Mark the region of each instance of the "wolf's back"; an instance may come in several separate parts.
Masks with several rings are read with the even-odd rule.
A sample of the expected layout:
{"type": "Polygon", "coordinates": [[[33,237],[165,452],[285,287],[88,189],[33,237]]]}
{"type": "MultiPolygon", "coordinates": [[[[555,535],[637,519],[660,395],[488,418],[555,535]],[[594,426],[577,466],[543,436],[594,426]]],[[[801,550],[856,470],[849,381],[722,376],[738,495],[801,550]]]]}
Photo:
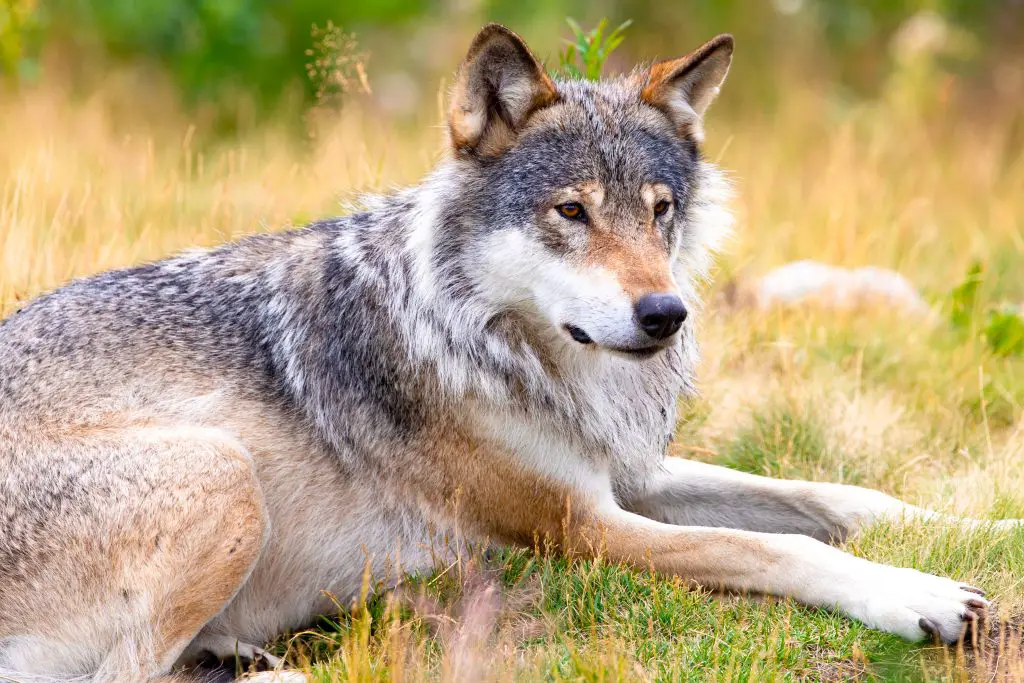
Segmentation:
{"type": "Polygon", "coordinates": [[[274,379],[261,318],[261,302],[272,296],[267,270],[275,260],[285,258],[296,239],[295,235],[258,235],[213,251],[189,253],[159,262],[105,273],[73,282],[35,300],[0,324],[0,418],[17,413],[20,418],[71,415],[84,411],[117,412],[170,397],[178,390],[189,392],[211,390],[226,383],[239,382],[261,389],[274,379]]]}

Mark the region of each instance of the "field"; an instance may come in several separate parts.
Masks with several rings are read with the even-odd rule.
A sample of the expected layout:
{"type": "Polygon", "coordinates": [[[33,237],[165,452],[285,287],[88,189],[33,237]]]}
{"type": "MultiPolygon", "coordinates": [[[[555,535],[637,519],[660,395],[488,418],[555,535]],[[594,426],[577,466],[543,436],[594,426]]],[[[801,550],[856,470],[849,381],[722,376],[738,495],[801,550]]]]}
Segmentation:
{"type": "MultiPolygon", "coordinates": [[[[791,83],[772,113],[710,114],[706,155],[729,170],[736,185],[737,230],[707,290],[709,306],[700,324],[702,398],[684,406],[673,453],[776,476],[848,482],[878,488],[917,504],[986,519],[1024,517],[1024,358],[994,353],[983,333],[986,310],[1003,302],[1024,302],[1024,121],[1014,106],[952,106],[926,97],[897,75],[879,98],[838,111],[813,88],[791,83]],[[897,269],[915,283],[937,313],[930,322],[876,305],[838,312],[822,306],[766,311],[725,306],[718,295],[726,284],[801,257],[847,266],[874,265],[897,269]],[[951,293],[978,262],[983,267],[976,296],[959,326],[949,321],[959,299],[951,293]]],[[[713,680],[854,678],[1024,680],[1024,643],[1018,626],[1024,616],[1024,534],[914,527],[868,529],[845,543],[857,555],[961,578],[986,588],[997,607],[976,648],[912,646],[827,613],[780,601],[708,595],[673,581],[593,562],[566,562],[528,551],[474,558],[413,581],[274,645],[295,666],[311,668],[318,680],[713,680]]],[[[342,211],[338,202],[416,180],[443,151],[440,116],[429,111],[415,130],[385,122],[357,101],[337,117],[319,117],[314,142],[294,137],[292,122],[259,126],[231,141],[213,139],[157,87],[131,99],[140,76],[130,74],[87,96],[46,84],[0,100],[0,312],[5,315],[33,296],[71,278],[265,230],[276,230],[342,211]]]]}

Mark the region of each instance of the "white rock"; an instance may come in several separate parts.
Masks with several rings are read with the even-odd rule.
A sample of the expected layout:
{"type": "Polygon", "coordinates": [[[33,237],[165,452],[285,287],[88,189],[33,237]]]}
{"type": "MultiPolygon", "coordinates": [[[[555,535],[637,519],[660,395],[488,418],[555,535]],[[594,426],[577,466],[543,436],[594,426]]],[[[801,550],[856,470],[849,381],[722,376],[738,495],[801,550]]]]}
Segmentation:
{"type": "Polygon", "coordinates": [[[886,305],[924,316],[931,316],[931,310],[912,284],[903,276],[892,270],[876,267],[852,269],[837,267],[810,260],[804,260],[790,263],[775,269],[753,282],[749,290],[755,303],[760,307],[809,303],[839,308],[886,305]]]}

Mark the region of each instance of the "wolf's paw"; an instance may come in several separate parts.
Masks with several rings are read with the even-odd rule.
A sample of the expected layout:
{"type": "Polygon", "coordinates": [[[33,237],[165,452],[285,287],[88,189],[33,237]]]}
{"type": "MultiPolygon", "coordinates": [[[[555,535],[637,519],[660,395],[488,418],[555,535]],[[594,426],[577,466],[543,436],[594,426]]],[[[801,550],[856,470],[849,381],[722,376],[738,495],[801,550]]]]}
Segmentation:
{"type": "Polygon", "coordinates": [[[282,670],[280,671],[269,671],[243,676],[239,681],[243,683],[308,683],[312,680],[307,674],[297,671],[282,670]]]}
{"type": "Polygon", "coordinates": [[[946,578],[920,572],[912,569],[878,566],[876,571],[865,577],[862,585],[865,591],[858,607],[850,611],[852,616],[873,628],[899,635],[908,640],[938,639],[947,644],[954,644],[964,637],[968,629],[982,619],[989,604],[981,590],[972,586],[946,578]]]}
{"type": "Polygon", "coordinates": [[[253,645],[235,641],[234,649],[223,651],[219,653],[224,659],[230,659],[236,656],[242,659],[251,661],[271,669],[280,667],[282,663],[281,659],[267,652],[261,648],[253,645]]]}
{"type": "Polygon", "coordinates": [[[232,661],[236,658],[247,660],[260,664],[269,669],[278,668],[282,662],[278,657],[274,656],[257,646],[243,642],[229,636],[209,634],[204,634],[193,643],[183,656],[181,661],[185,663],[198,659],[205,655],[210,655],[214,658],[223,661],[232,661]]]}

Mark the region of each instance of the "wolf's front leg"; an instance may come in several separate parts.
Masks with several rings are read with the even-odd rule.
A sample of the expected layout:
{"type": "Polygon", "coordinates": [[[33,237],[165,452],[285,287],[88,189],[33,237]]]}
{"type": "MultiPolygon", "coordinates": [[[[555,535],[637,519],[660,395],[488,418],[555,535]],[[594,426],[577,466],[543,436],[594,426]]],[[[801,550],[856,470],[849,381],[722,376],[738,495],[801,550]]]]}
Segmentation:
{"type": "MultiPolygon", "coordinates": [[[[908,504],[878,491],[850,485],[767,478],[703,463],[667,457],[663,468],[640,494],[625,502],[625,508],[652,519],[672,524],[732,528],[763,532],[803,534],[825,541],[842,539],[863,525],[879,520],[899,521],[916,519],[970,526],[985,525],[990,523],[947,516],[908,504]]],[[[996,525],[1008,527],[1020,525],[1022,520],[1006,520],[996,525]]]]}
{"type": "Polygon", "coordinates": [[[968,585],[914,570],[883,565],[858,558],[802,534],[773,534],[704,527],[683,527],[661,523],[623,510],[611,509],[602,511],[593,522],[579,531],[584,545],[596,552],[602,552],[610,559],[681,577],[708,588],[791,597],[802,604],[834,609],[873,628],[899,635],[913,642],[936,635],[949,644],[963,637],[966,623],[976,620],[987,606],[981,591],[968,585]]]}

